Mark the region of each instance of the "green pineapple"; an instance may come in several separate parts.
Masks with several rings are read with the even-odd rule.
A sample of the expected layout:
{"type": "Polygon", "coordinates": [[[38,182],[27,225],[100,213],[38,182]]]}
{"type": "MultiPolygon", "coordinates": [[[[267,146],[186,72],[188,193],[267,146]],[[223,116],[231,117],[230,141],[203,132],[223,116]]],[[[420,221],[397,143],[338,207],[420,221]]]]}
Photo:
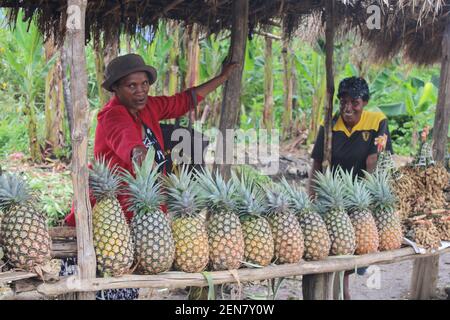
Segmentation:
{"type": "Polygon", "coordinates": [[[301,227],[295,215],[290,211],[289,206],[288,198],[283,192],[281,187],[275,184],[273,184],[266,189],[266,198],[268,219],[271,227],[274,238],[275,252],[275,261],[280,264],[289,263],[297,263],[302,259],[304,251],[304,239],[301,227]]]}
{"type": "Polygon", "coordinates": [[[51,239],[48,232],[45,216],[36,209],[36,203],[37,199],[33,196],[25,180],[20,176],[7,173],[0,175],[0,211],[2,211],[2,217],[0,233],[0,244],[4,251],[5,259],[11,267],[40,273],[41,267],[50,263],[51,259],[51,239]]]}
{"type": "Polygon", "coordinates": [[[342,178],[344,182],[344,188],[347,195],[346,200],[346,207],[355,230],[356,242],[356,248],[355,253],[360,255],[377,252],[379,244],[379,238],[376,224],[370,209],[372,198],[368,190],[363,181],[353,177],[352,171],[348,172],[341,171],[342,178]]]}
{"type": "Polygon", "coordinates": [[[154,152],[149,151],[141,167],[134,163],[134,168],[135,178],[131,173],[126,173],[124,180],[128,183],[129,209],[135,213],[131,222],[131,231],[135,248],[135,259],[138,263],[138,271],[145,274],[155,274],[169,270],[173,264],[175,252],[174,241],[172,235],[169,221],[165,214],[161,211],[161,205],[163,198],[161,191],[161,182],[158,181],[159,175],[158,170],[159,166],[153,169],[154,152]]]}
{"type": "Polygon", "coordinates": [[[397,249],[402,245],[403,236],[400,217],[395,211],[396,197],[390,185],[389,173],[380,171],[373,174],[365,173],[366,184],[374,200],[372,212],[377,226],[379,238],[379,250],[381,251],[397,249]]]}
{"type": "Polygon", "coordinates": [[[120,204],[116,197],[121,181],[116,165],[110,169],[104,158],[95,161],[89,175],[89,184],[97,203],[93,206],[93,236],[94,244],[97,260],[97,269],[102,276],[117,276],[129,273],[131,267],[133,262],[134,250],[129,227],[126,220],[120,204]]]}
{"type": "Polygon", "coordinates": [[[267,209],[264,206],[264,193],[261,189],[257,187],[255,180],[242,172],[240,180],[233,172],[233,182],[236,188],[236,192],[237,196],[236,205],[240,213],[239,217],[241,222],[244,240],[244,260],[249,263],[261,266],[266,266],[270,264],[274,256],[274,241],[272,231],[269,223],[263,215],[267,209]]]}
{"type": "Polygon", "coordinates": [[[244,242],[241,225],[236,210],[236,205],[233,196],[235,191],[235,187],[231,179],[226,183],[218,171],[217,171],[214,178],[209,170],[202,170],[204,171],[197,174],[197,180],[202,191],[201,195],[207,205],[209,215],[207,223],[207,229],[209,242],[210,260],[213,270],[221,270],[238,269],[244,256],[244,242]]]}
{"type": "Polygon", "coordinates": [[[170,215],[173,215],[172,228],[172,232],[175,244],[175,255],[174,266],[179,270],[186,272],[200,272],[205,269],[209,261],[209,252],[208,237],[206,227],[206,219],[205,214],[201,209],[202,202],[199,196],[199,189],[198,184],[194,181],[192,172],[188,172],[188,167],[183,166],[178,175],[171,174],[164,179],[167,189],[167,203],[170,215]]]}
{"type": "Polygon", "coordinates": [[[322,215],[330,237],[331,243],[331,249],[330,253],[333,255],[351,255],[355,252],[356,244],[355,232],[351,221],[345,209],[345,195],[342,180],[337,170],[333,172],[328,168],[325,173],[316,172],[315,184],[314,188],[317,194],[317,206],[322,215]]]}
{"type": "Polygon", "coordinates": [[[308,195],[297,185],[290,185],[284,177],[281,182],[289,198],[289,205],[292,210],[296,214],[303,232],[305,249],[304,256],[305,260],[309,261],[320,260],[326,258],[330,251],[331,242],[326,225],[321,216],[317,212],[308,195]]]}

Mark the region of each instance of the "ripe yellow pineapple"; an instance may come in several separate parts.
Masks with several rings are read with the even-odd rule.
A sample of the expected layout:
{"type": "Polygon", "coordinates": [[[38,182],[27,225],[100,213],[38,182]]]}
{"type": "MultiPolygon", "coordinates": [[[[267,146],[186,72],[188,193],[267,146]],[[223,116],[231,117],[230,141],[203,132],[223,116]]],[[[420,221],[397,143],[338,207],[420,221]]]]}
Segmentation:
{"type": "Polygon", "coordinates": [[[209,252],[208,237],[206,229],[206,217],[204,213],[200,211],[201,200],[199,197],[199,188],[197,183],[193,179],[193,175],[185,165],[180,171],[179,175],[171,174],[164,179],[167,189],[167,203],[170,214],[173,216],[172,227],[172,232],[175,244],[175,256],[174,265],[176,269],[186,272],[202,272],[206,267],[209,260],[209,252]]]}
{"type": "Polygon", "coordinates": [[[155,274],[169,270],[173,264],[175,252],[174,241],[172,235],[169,221],[165,214],[161,211],[161,204],[163,200],[161,189],[161,181],[158,180],[160,176],[158,172],[159,166],[152,168],[154,156],[154,152],[149,151],[141,167],[134,163],[134,168],[135,178],[131,173],[126,173],[124,179],[128,185],[129,207],[134,213],[131,223],[131,231],[135,248],[135,259],[138,264],[137,271],[144,274],[155,274]]]}
{"type": "Polygon", "coordinates": [[[317,206],[319,211],[322,215],[330,237],[331,243],[331,248],[330,253],[333,255],[351,255],[355,252],[356,244],[355,232],[351,221],[345,209],[344,197],[345,198],[342,180],[337,170],[333,172],[328,168],[325,173],[315,172],[315,188],[317,196],[317,206]]]}
{"type": "Polygon", "coordinates": [[[354,179],[352,172],[344,172],[342,169],[341,173],[344,183],[344,188],[347,195],[345,201],[347,210],[355,230],[356,242],[356,248],[355,253],[359,255],[377,252],[379,245],[379,238],[376,224],[374,219],[370,210],[370,206],[372,199],[370,193],[363,182],[356,177],[354,179]]]}
{"type": "Polygon", "coordinates": [[[231,180],[226,183],[218,171],[216,171],[214,178],[208,170],[204,170],[197,174],[197,180],[202,191],[200,194],[206,204],[208,211],[207,229],[209,242],[210,260],[213,270],[221,270],[238,269],[244,256],[244,242],[241,225],[236,210],[236,205],[233,196],[235,188],[231,180]]]}
{"type": "Polygon", "coordinates": [[[104,158],[95,161],[89,175],[89,184],[97,203],[93,206],[93,236],[94,244],[97,260],[97,269],[102,276],[116,276],[128,273],[132,265],[133,261],[134,250],[129,227],[127,223],[120,204],[116,198],[121,180],[119,176],[117,167],[109,168],[104,158]]]}
{"type": "Polygon", "coordinates": [[[379,237],[379,250],[381,251],[397,249],[401,247],[403,236],[400,217],[395,210],[396,197],[391,187],[388,172],[378,171],[372,174],[365,172],[366,185],[370,192],[374,200],[372,206],[372,212],[377,226],[379,237]]]}
{"type": "Polygon", "coordinates": [[[51,239],[48,232],[46,221],[44,215],[37,210],[35,205],[37,200],[32,194],[25,180],[19,176],[6,173],[0,176],[0,209],[2,212],[0,235],[0,244],[4,251],[5,256],[3,261],[7,261],[11,267],[39,273],[42,266],[50,263],[51,259],[51,239]]]}
{"type": "Polygon", "coordinates": [[[283,192],[281,187],[275,184],[274,184],[266,189],[266,198],[268,219],[271,227],[274,238],[275,252],[275,262],[280,264],[289,263],[297,263],[302,259],[304,251],[304,239],[301,227],[295,215],[290,210],[287,196],[283,192]]]}
{"type": "Polygon", "coordinates": [[[261,266],[266,266],[270,264],[274,256],[274,241],[271,228],[269,223],[263,215],[265,213],[264,200],[264,194],[261,189],[256,186],[255,180],[243,173],[240,179],[233,173],[233,182],[236,187],[236,204],[239,211],[244,240],[244,260],[249,263],[261,266]]]}
{"type": "Polygon", "coordinates": [[[296,214],[303,232],[305,249],[304,255],[304,259],[308,261],[320,260],[326,258],[330,251],[331,244],[330,239],[325,222],[317,212],[307,194],[296,184],[290,185],[284,177],[281,182],[289,198],[289,205],[293,212],[296,214]]]}

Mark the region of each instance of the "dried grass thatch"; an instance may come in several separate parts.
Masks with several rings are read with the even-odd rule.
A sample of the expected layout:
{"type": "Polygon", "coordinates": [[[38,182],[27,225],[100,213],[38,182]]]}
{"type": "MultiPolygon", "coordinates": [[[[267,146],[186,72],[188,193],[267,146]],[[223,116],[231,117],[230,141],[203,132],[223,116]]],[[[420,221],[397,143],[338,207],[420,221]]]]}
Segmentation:
{"type": "MultiPolygon", "coordinates": [[[[345,36],[355,31],[369,46],[377,60],[388,60],[401,51],[409,61],[420,64],[431,64],[440,60],[441,54],[441,42],[447,21],[449,7],[448,0],[337,0],[337,20],[338,34],[345,36]],[[370,30],[367,26],[367,19],[373,14],[366,9],[372,5],[377,5],[381,10],[381,29],[370,30]]],[[[232,0],[89,0],[88,5],[86,23],[87,40],[92,39],[97,43],[103,37],[107,41],[117,36],[118,32],[125,32],[132,35],[148,27],[156,29],[159,19],[173,19],[189,24],[198,23],[206,32],[215,33],[230,28],[232,23],[232,0]]],[[[249,0],[249,35],[257,28],[273,25],[273,21],[282,22],[284,31],[291,36],[300,28],[303,35],[316,36],[323,30],[325,0],[249,0]]],[[[53,34],[59,43],[64,39],[67,1],[49,0],[0,0],[0,7],[11,7],[11,22],[15,21],[20,8],[24,8],[24,20],[29,21],[35,18],[41,32],[47,36],[53,34]]]]}

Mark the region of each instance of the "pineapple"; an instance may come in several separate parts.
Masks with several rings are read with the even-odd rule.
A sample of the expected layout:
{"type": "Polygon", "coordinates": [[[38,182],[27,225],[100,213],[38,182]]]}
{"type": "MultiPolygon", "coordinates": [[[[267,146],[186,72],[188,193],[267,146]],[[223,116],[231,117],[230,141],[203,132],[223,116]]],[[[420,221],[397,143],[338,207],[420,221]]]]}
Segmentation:
{"type": "Polygon", "coordinates": [[[263,267],[270,264],[274,256],[274,241],[271,228],[269,223],[263,215],[265,210],[264,203],[264,194],[261,189],[257,188],[255,181],[245,174],[241,174],[241,180],[233,173],[233,182],[236,187],[237,199],[237,207],[239,211],[244,240],[244,260],[249,263],[258,265],[263,267]]]}
{"type": "Polygon", "coordinates": [[[131,222],[131,231],[133,240],[135,247],[135,259],[138,264],[137,270],[144,274],[155,274],[169,270],[173,263],[175,252],[174,242],[170,227],[170,222],[160,208],[163,198],[161,191],[161,182],[158,181],[159,175],[158,170],[159,166],[153,169],[154,152],[149,151],[141,167],[134,163],[134,168],[135,178],[131,173],[126,173],[124,179],[128,184],[129,208],[135,213],[131,222]]]}
{"type": "Polygon", "coordinates": [[[226,183],[218,171],[217,171],[214,178],[211,173],[207,169],[202,172],[197,174],[197,180],[202,190],[201,195],[207,205],[209,215],[207,223],[207,228],[209,244],[210,260],[213,270],[223,270],[238,269],[244,256],[244,242],[241,225],[236,210],[236,206],[233,197],[235,191],[235,187],[231,179],[226,183]]]}
{"type": "Polygon", "coordinates": [[[0,244],[4,251],[5,259],[11,267],[40,273],[41,267],[51,263],[51,239],[49,235],[44,215],[37,211],[35,206],[36,200],[32,195],[28,185],[22,177],[10,174],[2,174],[0,177],[0,209],[2,212],[2,217],[0,233],[0,244]]]}
{"type": "Polygon", "coordinates": [[[188,167],[183,166],[178,175],[172,174],[164,178],[167,189],[167,203],[169,211],[173,216],[172,229],[175,245],[175,256],[174,265],[176,269],[186,272],[202,272],[206,267],[209,260],[209,252],[208,237],[206,227],[206,218],[204,212],[200,212],[200,206],[202,202],[198,195],[199,191],[198,185],[193,180],[193,176],[192,172],[188,172],[188,167]]]}
{"type": "Polygon", "coordinates": [[[315,184],[314,188],[317,194],[317,206],[322,215],[328,230],[331,242],[331,248],[330,253],[333,255],[350,255],[354,254],[356,247],[356,242],[355,231],[351,221],[345,209],[345,197],[342,180],[337,170],[333,172],[328,168],[325,173],[316,172],[315,184]]]}
{"type": "Polygon", "coordinates": [[[399,215],[395,211],[395,207],[396,197],[390,185],[389,176],[387,172],[378,171],[373,174],[365,173],[366,184],[374,200],[372,212],[377,226],[379,237],[379,250],[381,251],[397,249],[401,246],[403,237],[401,223],[399,215]]]}
{"type": "Polygon", "coordinates": [[[356,241],[356,248],[355,253],[359,255],[377,252],[379,244],[379,238],[376,224],[374,219],[370,210],[370,206],[372,199],[370,193],[362,181],[357,178],[354,178],[352,171],[345,173],[342,169],[341,173],[344,183],[344,188],[347,195],[346,200],[346,207],[355,231],[356,241]]]}
{"type": "Polygon", "coordinates": [[[331,244],[330,239],[325,222],[323,220],[314,207],[307,194],[296,185],[291,186],[284,177],[281,182],[286,191],[289,196],[289,205],[296,214],[304,236],[304,247],[305,245],[304,260],[311,261],[320,260],[326,258],[330,251],[331,244]]]}
{"type": "Polygon", "coordinates": [[[116,197],[121,181],[116,165],[110,169],[104,157],[95,161],[89,175],[89,184],[92,192],[96,200],[96,203],[93,208],[93,236],[94,244],[97,260],[97,269],[101,276],[118,276],[129,272],[133,262],[134,250],[129,227],[122,210],[121,206],[116,197]]]}
{"type": "Polygon", "coordinates": [[[289,209],[288,197],[283,192],[279,185],[274,184],[266,189],[266,198],[268,213],[268,219],[273,233],[275,249],[275,261],[280,264],[289,263],[297,263],[302,259],[304,251],[304,237],[299,223],[295,215],[289,209]]]}

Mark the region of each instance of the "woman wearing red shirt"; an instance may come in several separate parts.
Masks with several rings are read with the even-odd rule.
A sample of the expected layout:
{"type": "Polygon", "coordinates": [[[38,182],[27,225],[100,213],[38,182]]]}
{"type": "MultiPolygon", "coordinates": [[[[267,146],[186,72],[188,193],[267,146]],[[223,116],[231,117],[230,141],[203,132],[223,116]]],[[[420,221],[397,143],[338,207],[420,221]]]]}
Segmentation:
{"type": "MultiPolygon", "coordinates": [[[[154,67],[146,65],[141,56],[134,54],[128,54],[112,60],[106,69],[105,75],[106,81],[101,85],[107,90],[114,93],[113,97],[102,109],[97,115],[98,122],[96,130],[94,146],[94,154],[96,158],[104,156],[111,166],[116,165],[131,172],[133,160],[141,164],[145,157],[150,146],[155,149],[155,163],[161,163],[165,162],[163,134],[158,121],[166,119],[177,118],[188,112],[199,101],[226,81],[238,64],[231,63],[224,66],[220,75],[201,85],[169,97],[164,96],[156,97],[148,96],[149,88],[157,80],[157,73],[154,67]]],[[[104,290],[97,293],[97,299],[109,300],[136,299],[139,290],[125,289],[123,290],[104,290]]],[[[69,261],[63,261],[61,275],[72,275],[76,259],[69,261]]],[[[132,217],[132,213],[127,210],[126,197],[120,195],[118,199],[129,221],[132,217]]],[[[73,207],[71,212],[64,221],[70,226],[75,226],[75,220],[73,207]]],[[[91,204],[95,205],[95,199],[91,199],[91,204]]]]}
{"type": "MultiPolygon", "coordinates": [[[[154,97],[148,96],[150,86],[156,81],[157,75],[155,68],[147,66],[141,56],[134,54],[128,54],[112,60],[105,70],[106,79],[102,86],[107,90],[114,93],[113,97],[102,109],[97,115],[98,122],[95,135],[94,152],[95,157],[105,156],[106,160],[132,173],[132,165],[133,159],[140,164],[145,158],[148,148],[153,147],[155,151],[155,162],[160,163],[165,162],[164,153],[164,143],[161,128],[159,124],[159,120],[177,118],[187,113],[195,105],[194,100],[201,101],[204,97],[226,81],[238,64],[232,63],[225,65],[220,75],[201,85],[169,97],[164,96],[154,97]]],[[[131,219],[132,213],[127,210],[126,197],[120,195],[118,198],[126,215],[127,219],[131,219]]],[[[70,227],[76,225],[73,209],[65,220],[70,227]]],[[[92,206],[95,200],[91,198],[92,206]]]]}

